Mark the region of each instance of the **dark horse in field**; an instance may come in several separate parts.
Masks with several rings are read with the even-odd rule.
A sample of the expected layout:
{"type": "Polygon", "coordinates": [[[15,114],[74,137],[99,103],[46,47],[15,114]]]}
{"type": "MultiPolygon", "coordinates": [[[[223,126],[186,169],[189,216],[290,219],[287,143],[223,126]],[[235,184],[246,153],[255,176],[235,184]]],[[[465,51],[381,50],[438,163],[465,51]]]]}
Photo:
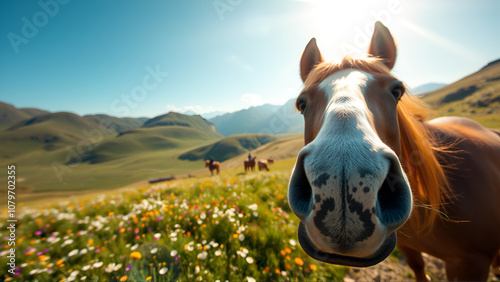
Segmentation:
{"type": "Polygon", "coordinates": [[[220,163],[217,161],[213,161],[212,165],[210,162],[210,160],[206,160],[205,163],[205,167],[208,167],[212,176],[213,176],[213,171],[216,170],[217,174],[218,175],[220,171],[220,163]]]}
{"type": "Polygon", "coordinates": [[[308,254],[318,260],[330,263],[354,266],[368,266],[376,264],[386,258],[397,245],[415,274],[417,280],[426,280],[422,251],[445,261],[448,280],[487,280],[491,266],[498,270],[500,242],[500,132],[486,128],[469,119],[457,117],[443,117],[427,121],[425,107],[410,95],[405,95],[405,85],[390,73],[396,59],[396,46],[390,31],[377,21],[366,58],[361,59],[345,58],[340,62],[324,62],[314,38],[307,45],[301,58],[300,67],[304,88],[296,101],[296,107],[303,114],[305,122],[305,147],[300,151],[290,180],[288,196],[291,208],[301,221],[298,235],[301,246],[308,254]]]}
{"type": "Polygon", "coordinates": [[[244,162],[244,164],[245,172],[250,171],[248,170],[255,171],[256,161],[256,157],[252,157],[252,159],[250,160],[246,159],[244,162]]]}

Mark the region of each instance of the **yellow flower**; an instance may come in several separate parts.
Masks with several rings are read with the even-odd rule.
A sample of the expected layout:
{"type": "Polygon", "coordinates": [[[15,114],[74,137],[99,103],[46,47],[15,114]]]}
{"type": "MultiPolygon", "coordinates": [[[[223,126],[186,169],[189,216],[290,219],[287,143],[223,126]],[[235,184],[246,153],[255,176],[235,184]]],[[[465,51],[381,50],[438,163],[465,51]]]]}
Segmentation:
{"type": "Polygon", "coordinates": [[[64,261],[61,259],[57,261],[56,264],[56,265],[60,265],[63,264],[64,261]]]}
{"type": "Polygon", "coordinates": [[[137,252],[133,252],[130,254],[130,258],[137,259],[141,259],[142,257],[141,253],[137,252]]]}
{"type": "Polygon", "coordinates": [[[93,239],[89,239],[88,241],[88,245],[93,245],[93,239]]]}
{"type": "Polygon", "coordinates": [[[304,263],[302,259],[297,257],[296,256],[295,260],[294,260],[297,265],[302,266],[303,266],[304,263]]]}
{"type": "Polygon", "coordinates": [[[127,280],[128,277],[125,275],[126,276],[122,276],[120,279],[121,282],[122,280],[122,282],[127,280]]]}
{"type": "Polygon", "coordinates": [[[146,278],[146,281],[150,281],[152,278],[153,277],[149,276],[146,278]]]}

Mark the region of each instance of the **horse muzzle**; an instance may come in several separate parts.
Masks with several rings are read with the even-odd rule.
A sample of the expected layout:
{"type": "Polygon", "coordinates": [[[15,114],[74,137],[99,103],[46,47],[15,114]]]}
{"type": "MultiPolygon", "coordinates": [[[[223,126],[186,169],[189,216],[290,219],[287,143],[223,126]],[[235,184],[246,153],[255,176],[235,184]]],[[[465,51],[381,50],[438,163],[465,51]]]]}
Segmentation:
{"type": "Polygon", "coordinates": [[[412,205],[412,198],[408,181],[394,152],[388,148],[366,150],[363,156],[355,155],[351,152],[331,152],[332,148],[319,147],[313,142],[303,148],[299,154],[289,185],[288,197],[291,208],[301,221],[298,233],[299,241],[304,251],[317,260],[329,263],[360,267],[373,265],[385,259],[392,251],[396,244],[396,230],[404,224],[409,217],[412,205]]]}

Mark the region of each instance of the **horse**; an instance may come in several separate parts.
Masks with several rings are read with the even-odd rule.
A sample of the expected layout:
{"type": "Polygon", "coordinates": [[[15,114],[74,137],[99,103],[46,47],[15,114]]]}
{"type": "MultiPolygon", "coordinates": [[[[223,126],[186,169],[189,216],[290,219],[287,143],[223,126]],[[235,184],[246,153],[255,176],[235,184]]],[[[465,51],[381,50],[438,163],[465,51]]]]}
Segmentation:
{"type": "Polygon", "coordinates": [[[274,161],[274,160],[270,158],[266,160],[262,159],[257,161],[258,165],[259,171],[261,171],[265,169],[265,170],[269,171],[269,169],[268,164],[272,164],[274,161]]]}
{"type": "Polygon", "coordinates": [[[212,176],[213,176],[213,171],[216,170],[217,174],[218,175],[220,171],[220,163],[218,161],[214,161],[211,165],[210,160],[206,160],[205,163],[205,167],[208,167],[212,176]]]}
{"type": "Polygon", "coordinates": [[[288,187],[288,198],[291,209],[300,220],[298,231],[299,243],[306,253],[317,260],[334,264],[361,267],[374,265],[385,259],[397,245],[418,281],[426,281],[422,251],[444,261],[448,280],[487,280],[490,266],[498,269],[500,262],[500,132],[486,128],[472,120],[460,117],[442,117],[430,120],[426,118],[427,111],[425,105],[406,91],[405,84],[390,73],[396,60],[397,47],[389,30],[381,22],[376,22],[366,58],[345,57],[339,62],[325,62],[313,37],[307,45],[300,60],[300,73],[304,86],[296,101],[296,108],[303,115],[305,124],[304,137],[305,145],[298,154],[288,187]]]}
{"type": "Polygon", "coordinates": [[[244,164],[245,172],[250,171],[248,170],[255,171],[256,159],[256,157],[252,157],[252,160],[245,159],[244,162],[244,164]]]}

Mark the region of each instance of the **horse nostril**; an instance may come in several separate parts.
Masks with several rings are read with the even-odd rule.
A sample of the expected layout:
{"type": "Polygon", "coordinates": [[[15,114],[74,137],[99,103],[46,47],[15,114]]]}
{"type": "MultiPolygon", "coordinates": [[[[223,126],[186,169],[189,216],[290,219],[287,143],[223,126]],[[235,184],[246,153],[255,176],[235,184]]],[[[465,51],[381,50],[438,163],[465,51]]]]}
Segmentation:
{"type": "Polygon", "coordinates": [[[299,155],[290,179],[288,192],[289,204],[292,210],[301,220],[305,220],[305,219],[309,214],[312,208],[313,204],[312,193],[312,189],[309,183],[304,167],[304,159],[308,153],[301,151],[299,155]]]}
{"type": "Polygon", "coordinates": [[[412,206],[412,199],[411,192],[400,166],[399,162],[396,157],[389,157],[390,163],[390,167],[387,175],[381,187],[378,192],[377,215],[379,219],[387,228],[390,232],[394,231],[402,225],[408,218],[410,214],[412,206]]]}

